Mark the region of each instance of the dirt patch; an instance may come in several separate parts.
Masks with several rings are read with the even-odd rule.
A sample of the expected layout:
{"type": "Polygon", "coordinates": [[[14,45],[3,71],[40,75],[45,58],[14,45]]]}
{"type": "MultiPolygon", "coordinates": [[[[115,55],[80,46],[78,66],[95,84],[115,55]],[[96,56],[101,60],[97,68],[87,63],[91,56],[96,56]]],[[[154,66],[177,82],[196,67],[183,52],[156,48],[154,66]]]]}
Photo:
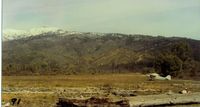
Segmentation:
{"type": "Polygon", "coordinates": [[[111,99],[107,98],[101,98],[91,97],[93,98],[85,99],[86,100],[80,99],[81,100],[75,99],[68,99],[60,98],[57,104],[57,107],[100,107],[98,106],[105,107],[130,107],[129,102],[128,100],[122,100],[114,102],[111,99]]]}

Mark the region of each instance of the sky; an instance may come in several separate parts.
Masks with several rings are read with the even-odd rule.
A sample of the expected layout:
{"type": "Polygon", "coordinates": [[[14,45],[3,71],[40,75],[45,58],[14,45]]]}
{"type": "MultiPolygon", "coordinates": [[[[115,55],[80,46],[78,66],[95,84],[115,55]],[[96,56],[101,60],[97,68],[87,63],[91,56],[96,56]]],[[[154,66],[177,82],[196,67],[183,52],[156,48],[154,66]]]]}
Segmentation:
{"type": "Polygon", "coordinates": [[[26,30],[37,27],[45,26],[56,27],[72,31],[91,32],[100,32],[104,33],[111,32],[131,34],[139,34],[169,36],[173,36],[186,37],[200,40],[200,0],[3,0],[3,30],[8,29],[15,29],[26,30]]]}

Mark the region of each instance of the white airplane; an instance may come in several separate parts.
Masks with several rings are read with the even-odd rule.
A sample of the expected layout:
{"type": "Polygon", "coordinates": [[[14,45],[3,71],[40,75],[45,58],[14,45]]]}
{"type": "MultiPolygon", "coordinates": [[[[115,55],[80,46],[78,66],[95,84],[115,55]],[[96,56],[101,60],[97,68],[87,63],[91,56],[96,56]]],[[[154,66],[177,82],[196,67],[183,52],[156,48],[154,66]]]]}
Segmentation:
{"type": "Polygon", "coordinates": [[[169,75],[168,75],[165,77],[163,77],[156,73],[149,73],[151,74],[147,74],[147,78],[148,77],[150,81],[157,80],[171,80],[171,76],[169,75]]]}

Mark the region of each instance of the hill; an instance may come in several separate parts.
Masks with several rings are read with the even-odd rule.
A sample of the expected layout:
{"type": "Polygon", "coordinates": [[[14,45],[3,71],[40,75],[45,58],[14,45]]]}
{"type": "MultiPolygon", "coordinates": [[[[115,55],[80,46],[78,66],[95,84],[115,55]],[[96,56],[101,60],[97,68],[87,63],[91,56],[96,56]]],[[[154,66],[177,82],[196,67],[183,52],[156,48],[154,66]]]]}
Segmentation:
{"type": "Polygon", "coordinates": [[[3,75],[29,75],[56,74],[66,74],[89,73],[102,73],[125,72],[140,72],[145,73],[155,71],[165,75],[166,72],[175,76],[184,78],[192,76],[194,78],[199,76],[200,72],[200,41],[185,38],[171,37],[160,37],[162,36],[155,37],[147,35],[131,35],[115,33],[93,33],[87,32],[83,33],[77,32],[48,32],[42,33],[38,35],[32,36],[24,36],[21,38],[16,38],[11,40],[3,41],[3,75]],[[182,73],[176,74],[177,71],[182,73]],[[165,65],[163,68],[163,64],[165,65]]]}

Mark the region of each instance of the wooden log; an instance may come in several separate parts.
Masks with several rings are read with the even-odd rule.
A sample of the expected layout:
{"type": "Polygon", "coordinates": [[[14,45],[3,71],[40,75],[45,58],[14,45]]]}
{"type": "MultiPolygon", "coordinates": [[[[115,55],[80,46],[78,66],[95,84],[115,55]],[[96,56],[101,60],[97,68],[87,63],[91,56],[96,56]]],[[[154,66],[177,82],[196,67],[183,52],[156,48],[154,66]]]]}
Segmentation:
{"type": "Polygon", "coordinates": [[[130,106],[133,107],[138,107],[155,106],[177,105],[194,104],[200,104],[200,92],[196,92],[196,93],[179,94],[172,94],[168,95],[168,94],[155,95],[151,95],[141,96],[131,97],[127,98],[129,101],[130,106]]]}

